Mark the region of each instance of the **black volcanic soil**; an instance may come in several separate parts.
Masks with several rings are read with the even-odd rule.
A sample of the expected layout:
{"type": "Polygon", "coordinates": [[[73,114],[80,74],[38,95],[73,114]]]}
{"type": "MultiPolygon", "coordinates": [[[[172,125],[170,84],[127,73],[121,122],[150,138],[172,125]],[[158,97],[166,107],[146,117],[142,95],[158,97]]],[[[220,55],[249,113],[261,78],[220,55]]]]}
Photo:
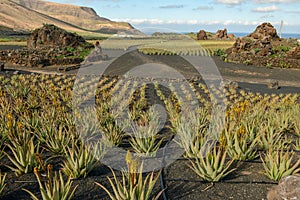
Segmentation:
{"type": "MultiPolygon", "coordinates": [[[[202,181],[188,166],[188,161],[182,158],[169,166],[163,169],[162,176],[164,184],[166,197],[170,200],[196,200],[201,199],[208,200],[212,199],[216,200],[231,199],[242,199],[257,200],[266,199],[266,195],[268,190],[277,184],[270,180],[263,175],[263,168],[261,162],[257,160],[250,162],[242,162],[238,163],[238,170],[224,180],[213,185],[210,183],[202,181]]],[[[78,185],[74,198],[74,200],[90,200],[99,199],[104,200],[109,199],[108,195],[99,187],[94,184],[97,182],[109,186],[106,176],[112,177],[112,175],[109,168],[99,163],[94,170],[85,179],[74,180],[74,185],[78,185]]],[[[23,188],[27,189],[37,194],[39,193],[38,184],[36,181],[34,174],[27,174],[17,177],[11,172],[7,168],[3,167],[6,164],[12,164],[4,157],[1,164],[1,171],[8,174],[6,180],[7,180],[7,184],[2,196],[1,199],[6,200],[23,200],[30,199],[30,196],[21,189],[23,188]]],[[[157,194],[161,189],[160,181],[158,181],[154,190],[154,194],[157,194]]],[[[119,173],[117,177],[121,177],[119,173]]],[[[161,200],[164,198],[161,195],[161,200]]],[[[53,163],[60,161],[58,160],[53,163]]]]}
{"type": "MultiPolygon", "coordinates": [[[[239,200],[243,199],[252,200],[259,200],[266,199],[267,191],[277,183],[268,179],[263,173],[262,162],[258,159],[251,162],[237,162],[238,170],[222,181],[213,185],[203,181],[187,166],[188,161],[182,158],[162,170],[162,178],[165,191],[165,197],[170,200],[213,200],[234,199],[239,200]]],[[[217,56],[214,60],[224,78],[239,82],[240,89],[264,93],[299,93],[300,70],[284,69],[270,69],[258,67],[247,66],[240,64],[223,63],[217,56]],[[272,79],[279,80],[279,84],[284,85],[278,90],[268,89],[266,85],[266,79],[272,79]]],[[[118,59],[106,73],[113,75],[120,75],[125,72],[134,65],[152,61],[157,61],[171,65],[180,72],[192,77],[195,76],[195,71],[190,68],[188,63],[178,57],[160,56],[149,57],[134,52],[118,59]],[[182,66],[186,66],[183,71],[182,66]]],[[[7,178],[7,185],[3,192],[2,200],[15,200],[30,199],[30,196],[21,189],[25,188],[35,193],[39,193],[38,184],[33,173],[17,177],[4,165],[12,165],[6,157],[1,160],[0,166],[2,173],[8,173],[7,178]]],[[[108,167],[99,164],[85,179],[74,180],[74,185],[79,185],[74,197],[75,200],[109,199],[108,195],[100,188],[93,183],[98,181],[106,186],[110,186],[105,176],[112,176],[108,167]]],[[[51,161],[51,162],[57,170],[61,161],[58,157],[58,159],[51,161]]],[[[43,73],[56,73],[56,68],[45,68],[43,73]]],[[[162,189],[159,180],[153,192],[156,194],[162,189]]],[[[11,67],[7,73],[12,73],[16,70],[21,70],[17,67],[11,67]]],[[[66,72],[72,74],[76,74],[77,70],[66,72]]],[[[44,156],[48,157],[47,152],[44,156]]]]}

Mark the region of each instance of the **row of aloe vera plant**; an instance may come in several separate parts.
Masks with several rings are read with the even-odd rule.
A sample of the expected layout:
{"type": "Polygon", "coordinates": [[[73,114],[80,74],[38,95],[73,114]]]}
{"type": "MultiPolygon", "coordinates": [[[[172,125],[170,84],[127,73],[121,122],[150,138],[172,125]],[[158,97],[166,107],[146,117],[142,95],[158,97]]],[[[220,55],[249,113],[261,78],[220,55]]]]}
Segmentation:
{"type": "MultiPolygon", "coordinates": [[[[28,77],[24,75],[8,77],[1,77],[0,101],[1,112],[0,116],[1,148],[0,158],[6,156],[12,163],[8,166],[17,176],[34,172],[38,181],[43,199],[71,199],[77,187],[72,187],[72,179],[86,177],[104,155],[106,147],[119,146],[128,140],[130,145],[129,150],[140,156],[154,156],[165,140],[164,135],[157,133],[160,126],[158,113],[148,105],[146,95],[147,85],[136,91],[132,90],[137,84],[134,80],[125,82],[114,79],[103,78],[100,82],[95,79],[82,80],[86,85],[97,84],[99,89],[96,93],[96,105],[97,120],[92,116],[81,119],[81,131],[87,135],[78,135],[75,121],[72,111],[72,84],[75,79],[71,76],[32,75],[28,77]],[[60,173],[53,172],[51,161],[52,157],[46,160],[41,159],[45,151],[52,152],[52,156],[59,156],[62,160],[60,173]],[[121,112],[128,104],[130,108],[127,114],[130,120],[121,123],[117,120],[121,112]],[[87,144],[81,139],[89,140],[98,135],[101,129],[101,140],[87,144]],[[128,93],[134,94],[125,102],[123,98],[128,93]],[[42,181],[41,173],[47,174],[46,181],[42,181]],[[128,129],[133,130],[133,134],[127,133],[128,129]],[[67,182],[63,177],[63,173],[68,177],[67,182]]],[[[256,159],[260,157],[266,174],[269,178],[277,181],[285,176],[299,172],[300,168],[299,154],[293,152],[299,151],[300,129],[300,107],[297,95],[264,95],[232,89],[212,88],[216,95],[226,94],[224,102],[228,107],[224,120],[217,124],[222,125],[220,132],[211,132],[209,128],[212,118],[211,111],[215,105],[210,102],[217,97],[209,96],[208,88],[204,84],[191,83],[191,87],[201,105],[192,112],[188,112],[185,116],[181,110],[182,101],[177,90],[167,96],[156,82],[154,88],[157,95],[164,103],[168,114],[168,119],[171,125],[169,129],[179,138],[178,145],[185,149],[185,157],[190,160],[190,168],[204,180],[215,182],[220,180],[235,170],[232,166],[234,162],[256,159]],[[212,135],[217,142],[210,144],[204,142],[212,135]],[[209,145],[210,151],[202,151],[204,145],[209,145]]],[[[127,158],[127,170],[122,171],[122,177],[119,181],[112,169],[113,177],[108,179],[113,189],[112,193],[100,183],[96,183],[108,193],[111,199],[149,199],[158,177],[151,173],[144,179],[141,173],[144,164],[133,158],[129,152],[127,158]]],[[[6,174],[0,174],[0,192],[5,186],[6,174]]],[[[191,91],[184,87],[178,87],[186,97],[192,96],[191,91]]],[[[86,87],[82,87],[82,93],[90,93],[86,87]]],[[[32,192],[28,191],[33,198],[37,198],[32,192]]],[[[169,83],[171,88],[176,83],[169,83]]],[[[87,114],[92,113],[87,110],[87,114]]]]}

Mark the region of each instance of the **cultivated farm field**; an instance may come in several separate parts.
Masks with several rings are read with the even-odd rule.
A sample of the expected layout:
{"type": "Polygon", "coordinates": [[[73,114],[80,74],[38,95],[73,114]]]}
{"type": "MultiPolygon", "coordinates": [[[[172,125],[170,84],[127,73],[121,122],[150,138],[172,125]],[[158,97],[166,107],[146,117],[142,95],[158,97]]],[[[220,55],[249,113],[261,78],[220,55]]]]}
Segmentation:
{"type": "Polygon", "coordinates": [[[155,82],[144,85],[137,90],[131,91],[137,83],[135,79],[123,81],[122,77],[104,77],[100,79],[89,77],[77,81],[84,83],[81,92],[94,94],[96,106],[88,109],[93,109],[98,116],[83,118],[74,109],[74,103],[88,105],[88,102],[74,102],[73,95],[73,89],[77,76],[71,75],[23,74],[18,75],[0,74],[0,123],[1,167],[0,190],[3,199],[28,199],[32,197],[38,199],[55,199],[54,194],[75,199],[145,199],[154,198],[163,199],[167,197],[171,199],[211,199],[239,199],[246,196],[250,199],[261,199],[266,197],[267,191],[283,177],[300,171],[299,153],[300,147],[300,106],[298,94],[265,94],[242,90],[230,85],[223,86],[207,85],[196,79],[188,79],[188,87],[180,84],[180,80],[166,80],[169,90],[155,82]],[[156,152],[168,145],[168,141],[175,137],[178,148],[184,149],[185,153],[175,162],[159,171],[143,173],[138,173],[143,167],[142,158],[156,156],[156,152]],[[101,161],[105,156],[106,150],[113,146],[121,148],[128,152],[124,162],[128,168],[121,172],[104,165],[101,161]],[[167,122],[159,133],[159,114],[150,107],[153,103],[163,105],[167,113],[167,122]],[[133,123],[119,124],[117,120],[118,114],[113,108],[129,106],[128,117],[133,123]],[[221,98],[225,106],[224,116],[216,119],[212,112],[217,106],[216,102],[221,98]],[[185,112],[182,108],[185,102],[194,101],[193,95],[195,95],[198,103],[193,112],[185,112]],[[216,142],[209,143],[211,151],[205,153],[201,151],[208,137],[216,142]],[[218,128],[210,129],[212,120],[221,120],[218,128]],[[136,128],[134,134],[129,134],[126,129],[133,124],[136,128]],[[123,103],[119,100],[128,93],[133,95],[123,103]],[[80,119],[80,132],[85,133],[84,137],[78,134],[78,123],[76,119],[80,119]],[[97,85],[97,91],[89,91],[89,85],[97,85]],[[87,145],[85,141],[95,141],[87,145]],[[187,99],[181,99],[182,93],[187,99]],[[253,190],[257,191],[254,198],[253,190]]]}

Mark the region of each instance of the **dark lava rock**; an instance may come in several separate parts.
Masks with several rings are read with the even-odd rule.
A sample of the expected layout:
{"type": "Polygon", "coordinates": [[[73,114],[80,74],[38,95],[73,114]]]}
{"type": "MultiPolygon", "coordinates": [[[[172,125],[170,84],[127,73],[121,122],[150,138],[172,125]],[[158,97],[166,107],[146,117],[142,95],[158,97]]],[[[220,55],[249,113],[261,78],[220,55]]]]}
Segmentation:
{"type": "Polygon", "coordinates": [[[205,30],[200,30],[197,35],[197,39],[200,40],[207,40],[208,38],[205,30]]]}
{"type": "Polygon", "coordinates": [[[238,63],[252,64],[258,66],[276,67],[287,68],[293,67],[298,68],[300,67],[300,50],[299,46],[292,48],[294,44],[288,42],[288,40],[280,39],[275,28],[269,23],[263,23],[257,27],[255,31],[247,36],[242,38],[237,38],[233,46],[226,50],[227,57],[228,61],[238,63]]]}
{"type": "Polygon", "coordinates": [[[266,37],[269,37],[274,40],[279,39],[279,37],[276,30],[271,23],[264,23],[260,25],[259,25],[254,32],[248,35],[247,37],[250,37],[256,39],[262,39],[266,37]]]}
{"type": "Polygon", "coordinates": [[[80,36],[66,31],[54,25],[50,25],[46,24],[41,28],[34,30],[29,37],[27,41],[27,46],[29,49],[42,48],[52,48],[50,47],[58,48],[71,47],[76,48],[80,46],[85,46],[90,44],[86,42],[84,38],[80,36]]]}
{"type": "Polygon", "coordinates": [[[8,62],[14,64],[26,67],[41,67],[53,65],[70,65],[77,64],[81,63],[84,59],[82,55],[83,50],[86,53],[94,47],[93,45],[85,41],[83,37],[68,32],[53,25],[44,25],[43,27],[35,30],[29,37],[27,41],[27,48],[14,50],[6,50],[0,51],[0,61],[8,62]]]}
{"type": "Polygon", "coordinates": [[[228,39],[229,38],[227,34],[227,29],[226,28],[223,30],[218,30],[216,33],[216,38],[221,39],[228,39]]]}

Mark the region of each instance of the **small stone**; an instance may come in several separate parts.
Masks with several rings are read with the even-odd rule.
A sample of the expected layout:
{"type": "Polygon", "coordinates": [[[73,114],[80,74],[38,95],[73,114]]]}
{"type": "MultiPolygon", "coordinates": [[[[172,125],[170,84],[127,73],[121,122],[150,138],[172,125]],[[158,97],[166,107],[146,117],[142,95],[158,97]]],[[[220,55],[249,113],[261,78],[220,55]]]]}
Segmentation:
{"type": "Polygon", "coordinates": [[[225,80],[221,81],[220,86],[228,89],[238,89],[239,85],[238,86],[238,82],[224,79],[225,80]]]}
{"type": "Polygon", "coordinates": [[[282,200],[286,199],[291,200],[296,200],[300,199],[300,176],[298,175],[291,175],[293,176],[288,176],[281,179],[278,185],[274,187],[268,192],[267,197],[268,200],[282,200]]]}
{"type": "Polygon", "coordinates": [[[279,82],[276,80],[269,80],[269,81],[268,85],[267,85],[269,89],[276,89],[276,90],[280,88],[279,86],[279,82]]]}

